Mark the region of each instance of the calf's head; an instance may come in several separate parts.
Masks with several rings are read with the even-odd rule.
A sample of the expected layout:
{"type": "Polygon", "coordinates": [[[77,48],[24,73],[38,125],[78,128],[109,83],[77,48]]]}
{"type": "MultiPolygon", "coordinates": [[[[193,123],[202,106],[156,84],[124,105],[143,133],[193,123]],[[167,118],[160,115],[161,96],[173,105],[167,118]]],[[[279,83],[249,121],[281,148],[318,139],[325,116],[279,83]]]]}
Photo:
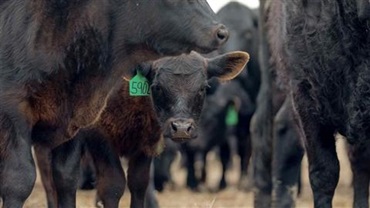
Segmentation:
{"type": "Polygon", "coordinates": [[[143,65],[141,69],[148,78],[151,85],[151,93],[152,103],[162,128],[163,134],[165,138],[170,138],[175,141],[186,141],[197,137],[197,128],[205,97],[206,89],[208,86],[207,80],[212,77],[216,77],[221,80],[230,80],[237,76],[243,69],[249,59],[249,55],[244,52],[232,52],[209,59],[203,57],[195,51],[187,55],[183,55],[176,57],[171,57],[163,58],[150,64],[143,65]]]}

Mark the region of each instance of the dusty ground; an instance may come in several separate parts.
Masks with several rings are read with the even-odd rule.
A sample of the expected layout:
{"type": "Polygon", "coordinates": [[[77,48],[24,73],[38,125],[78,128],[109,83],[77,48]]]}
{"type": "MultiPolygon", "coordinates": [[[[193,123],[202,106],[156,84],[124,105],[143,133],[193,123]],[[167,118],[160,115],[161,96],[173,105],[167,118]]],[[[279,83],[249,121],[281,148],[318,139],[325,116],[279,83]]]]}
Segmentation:
{"type": "MultiPolygon", "coordinates": [[[[179,208],[233,208],[252,207],[253,197],[252,193],[241,192],[237,190],[237,182],[238,174],[235,167],[228,173],[228,181],[231,186],[224,191],[217,193],[193,193],[183,188],[185,176],[185,172],[177,166],[173,166],[173,174],[177,183],[175,190],[168,190],[163,193],[157,194],[161,207],[166,208],[178,207],[179,208]]],[[[338,143],[338,149],[340,157],[341,171],[340,180],[334,199],[333,207],[351,207],[352,199],[352,191],[350,187],[351,175],[350,169],[347,158],[344,153],[343,148],[343,141],[339,140],[338,143]]],[[[303,173],[303,191],[302,196],[298,198],[297,207],[313,207],[311,190],[308,183],[307,166],[306,158],[304,158],[303,173]]],[[[39,179],[38,179],[34,189],[26,204],[25,208],[37,208],[46,207],[44,192],[39,179]]],[[[87,208],[94,207],[94,201],[95,191],[79,191],[77,202],[79,208],[87,208]]],[[[220,174],[220,167],[218,162],[214,161],[212,156],[208,159],[213,160],[208,168],[212,171],[209,180],[206,182],[209,188],[215,187],[220,174]]],[[[121,207],[129,207],[129,194],[126,193],[120,203],[121,207]]]]}

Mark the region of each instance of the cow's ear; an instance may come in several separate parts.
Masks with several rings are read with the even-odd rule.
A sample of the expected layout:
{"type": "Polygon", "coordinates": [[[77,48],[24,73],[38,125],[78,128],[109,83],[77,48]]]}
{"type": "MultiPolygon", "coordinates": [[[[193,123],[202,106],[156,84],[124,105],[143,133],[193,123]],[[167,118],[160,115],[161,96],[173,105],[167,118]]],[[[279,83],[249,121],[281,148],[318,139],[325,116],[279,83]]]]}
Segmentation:
{"type": "Polygon", "coordinates": [[[245,67],[249,60],[249,54],[245,52],[239,51],[233,51],[235,52],[231,52],[209,59],[207,59],[208,66],[207,67],[207,72],[208,78],[215,77],[223,81],[230,80],[236,77],[245,67]]]}
{"type": "Polygon", "coordinates": [[[148,78],[149,78],[152,70],[152,63],[150,62],[145,62],[140,64],[139,64],[137,68],[137,72],[138,71],[144,76],[148,78]]]}
{"type": "Polygon", "coordinates": [[[150,62],[144,62],[142,63],[137,65],[137,66],[130,70],[130,77],[126,76],[124,76],[124,78],[126,81],[130,81],[132,77],[133,77],[138,73],[136,72],[140,72],[141,74],[149,79],[151,74],[152,68],[152,63],[150,62]]]}

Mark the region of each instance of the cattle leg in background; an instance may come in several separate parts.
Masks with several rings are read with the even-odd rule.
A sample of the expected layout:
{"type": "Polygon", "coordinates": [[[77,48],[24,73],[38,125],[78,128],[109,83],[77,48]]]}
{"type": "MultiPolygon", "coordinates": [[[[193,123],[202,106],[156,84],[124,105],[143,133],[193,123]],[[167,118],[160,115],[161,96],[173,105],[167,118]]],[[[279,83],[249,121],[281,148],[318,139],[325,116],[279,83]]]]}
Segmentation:
{"type": "Polygon", "coordinates": [[[269,49],[267,43],[267,35],[263,16],[266,0],[260,0],[260,14],[261,18],[259,20],[259,32],[261,40],[260,43],[259,57],[261,73],[261,85],[257,100],[257,108],[251,122],[252,155],[254,190],[255,190],[254,201],[254,207],[271,207],[272,182],[271,175],[272,133],[273,108],[272,103],[272,79],[270,69],[268,65],[269,61],[269,49]]]}
{"type": "Polygon", "coordinates": [[[73,139],[57,147],[52,150],[52,172],[55,186],[57,194],[57,199],[58,207],[76,207],[76,193],[77,189],[80,166],[81,148],[81,141],[77,139],[73,139]]]}
{"type": "Polygon", "coordinates": [[[40,175],[44,190],[45,190],[47,202],[47,207],[50,208],[56,208],[58,207],[57,200],[57,194],[54,183],[52,169],[52,158],[51,149],[47,147],[44,147],[40,145],[34,145],[36,161],[37,161],[38,168],[40,172],[40,175]]]}
{"type": "Polygon", "coordinates": [[[252,152],[250,131],[249,129],[251,118],[253,116],[249,115],[247,116],[239,114],[239,121],[236,128],[236,134],[237,142],[238,154],[240,158],[240,170],[239,189],[246,190],[250,189],[249,188],[249,184],[250,184],[248,177],[248,169],[252,152]]]}
{"type": "Polygon", "coordinates": [[[154,158],[154,183],[155,189],[159,191],[159,192],[163,191],[164,187],[167,182],[172,183],[173,183],[170,170],[172,164],[176,157],[179,146],[176,144],[171,140],[167,138],[166,140],[165,138],[165,147],[163,151],[159,156],[154,158]]]}
{"type": "Polygon", "coordinates": [[[156,190],[155,191],[154,180],[154,160],[152,160],[150,170],[150,175],[149,184],[147,188],[145,199],[145,207],[148,208],[158,208],[159,206],[157,198],[155,194],[156,190]]]}
{"type": "Polygon", "coordinates": [[[356,208],[369,207],[368,197],[369,195],[369,184],[370,168],[369,164],[370,156],[370,143],[368,142],[361,144],[347,145],[353,176],[354,197],[353,206],[356,208]]]}
{"type": "Polygon", "coordinates": [[[276,115],[274,121],[273,156],[272,154],[273,161],[272,165],[273,169],[273,207],[295,207],[295,200],[299,189],[298,184],[300,177],[301,160],[304,154],[303,144],[302,144],[298,134],[295,122],[293,115],[291,97],[287,96],[284,103],[276,115]]]}
{"type": "MultiPolygon", "coordinates": [[[[218,191],[225,189],[227,185],[226,178],[226,172],[231,160],[231,150],[228,141],[224,141],[223,143],[218,145],[219,147],[219,155],[221,162],[222,170],[221,176],[217,190],[218,191]]],[[[202,160],[201,175],[200,182],[204,184],[206,183],[207,173],[207,156],[210,151],[212,150],[208,149],[203,152],[201,156],[202,156],[202,160]]]]}
{"type": "Polygon", "coordinates": [[[24,202],[31,192],[36,178],[36,173],[35,166],[31,151],[31,144],[30,137],[31,131],[27,122],[20,116],[8,109],[5,111],[3,106],[0,106],[1,111],[0,114],[0,176],[0,196],[3,201],[3,208],[21,208],[24,202]]]}
{"type": "Polygon", "coordinates": [[[145,197],[148,185],[149,184],[150,166],[152,159],[153,158],[149,157],[142,153],[138,155],[132,156],[130,159],[128,169],[128,186],[130,190],[131,194],[131,208],[145,208],[141,206],[144,205],[145,197]]]}
{"type": "Polygon", "coordinates": [[[220,145],[220,153],[222,168],[222,174],[221,178],[219,182],[219,190],[221,190],[225,189],[227,184],[226,183],[226,171],[230,162],[231,154],[230,147],[227,141],[224,142],[224,143],[220,145]]]}
{"type": "Polygon", "coordinates": [[[189,148],[185,148],[186,162],[187,173],[186,184],[190,189],[196,191],[198,188],[199,181],[198,180],[195,173],[195,166],[194,168],[196,152],[192,150],[189,148]]]}

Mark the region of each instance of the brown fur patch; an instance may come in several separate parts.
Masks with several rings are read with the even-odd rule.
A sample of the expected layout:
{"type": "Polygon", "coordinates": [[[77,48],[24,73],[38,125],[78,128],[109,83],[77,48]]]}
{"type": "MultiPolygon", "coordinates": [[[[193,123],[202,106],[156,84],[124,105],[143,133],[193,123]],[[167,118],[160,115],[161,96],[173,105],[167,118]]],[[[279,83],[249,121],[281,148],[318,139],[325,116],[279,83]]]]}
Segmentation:
{"type": "Polygon", "coordinates": [[[122,156],[130,156],[138,153],[139,152],[143,152],[148,156],[154,156],[158,155],[158,150],[160,143],[160,134],[161,130],[154,111],[152,105],[150,97],[133,97],[129,96],[128,86],[128,82],[124,81],[119,91],[110,97],[106,108],[103,112],[99,121],[94,126],[94,128],[98,128],[104,135],[105,139],[109,140],[120,154],[122,156]]]}

